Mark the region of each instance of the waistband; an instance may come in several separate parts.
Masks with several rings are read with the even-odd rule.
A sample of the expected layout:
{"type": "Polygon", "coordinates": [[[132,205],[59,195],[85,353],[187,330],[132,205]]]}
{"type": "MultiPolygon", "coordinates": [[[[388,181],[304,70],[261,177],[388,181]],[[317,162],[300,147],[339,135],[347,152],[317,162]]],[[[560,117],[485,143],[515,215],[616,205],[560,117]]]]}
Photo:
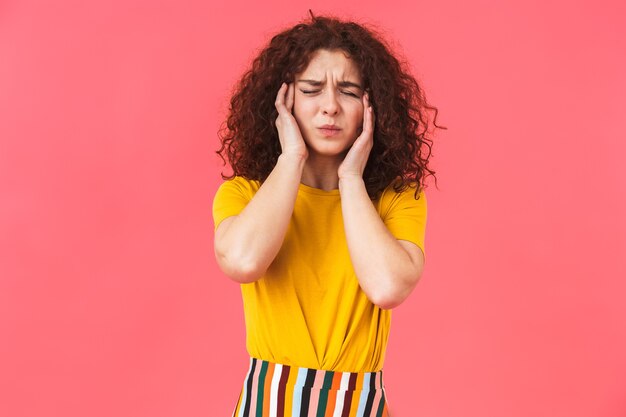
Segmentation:
{"type": "Polygon", "coordinates": [[[293,388],[307,388],[329,390],[356,391],[367,390],[375,390],[384,389],[383,370],[372,372],[348,372],[324,370],[312,368],[292,366],[268,361],[257,358],[250,357],[250,363],[246,380],[252,373],[256,379],[260,378],[265,379],[269,378],[268,371],[271,371],[271,382],[280,385],[285,385],[289,383],[293,388]]]}
{"type": "Polygon", "coordinates": [[[389,417],[388,403],[382,376],[382,370],[374,372],[343,372],[285,365],[251,357],[248,371],[232,417],[305,417],[309,416],[324,417],[389,417]]]}

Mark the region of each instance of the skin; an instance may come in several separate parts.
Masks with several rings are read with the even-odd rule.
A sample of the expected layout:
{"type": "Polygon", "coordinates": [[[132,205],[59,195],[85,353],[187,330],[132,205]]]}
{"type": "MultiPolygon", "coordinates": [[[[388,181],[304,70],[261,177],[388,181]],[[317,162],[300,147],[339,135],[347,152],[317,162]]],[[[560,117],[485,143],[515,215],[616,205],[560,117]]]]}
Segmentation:
{"type": "Polygon", "coordinates": [[[360,72],[353,62],[340,51],[318,50],[312,57],[306,69],[295,77],[295,89],[291,85],[287,94],[293,94],[293,114],[308,150],[308,158],[305,164],[301,182],[312,187],[328,190],[337,188],[340,175],[359,174],[364,169],[371,146],[372,135],[367,132],[363,135],[363,123],[368,123],[373,117],[367,95],[362,88],[362,78],[360,72]],[[326,124],[332,124],[342,129],[339,134],[326,138],[317,128],[326,124]],[[358,86],[340,85],[341,80],[359,85],[358,86]],[[322,85],[315,85],[306,80],[321,81],[322,85]],[[350,151],[359,137],[357,149],[350,151]]]}
{"type": "Polygon", "coordinates": [[[366,93],[354,87],[348,88],[338,86],[340,81],[351,81],[361,85],[360,74],[342,52],[321,50],[314,56],[306,69],[296,76],[295,84],[282,84],[276,96],[275,105],[279,114],[275,122],[279,135],[282,152],[274,169],[242,212],[221,222],[216,231],[214,244],[217,261],[223,271],[234,280],[241,283],[251,283],[262,277],[281,247],[291,216],[300,183],[324,190],[339,189],[340,193],[346,238],[352,263],[361,288],[373,303],[384,309],[394,308],[405,300],[418,282],[424,266],[424,256],[418,246],[411,242],[396,239],[386,227],[369,198],[362,176],[373,144],[375,116],[366,93]],[[316,128],[325,124],[334,124],[342,128],[341,134],[325,138],[316,128]],[[304,79],[323,81],[321,86],[313,88],[304,79]],[[356,100],[348,92],[361,94],[356,100]],[[316,91],[309,95],[303,91],[316,91]]]}

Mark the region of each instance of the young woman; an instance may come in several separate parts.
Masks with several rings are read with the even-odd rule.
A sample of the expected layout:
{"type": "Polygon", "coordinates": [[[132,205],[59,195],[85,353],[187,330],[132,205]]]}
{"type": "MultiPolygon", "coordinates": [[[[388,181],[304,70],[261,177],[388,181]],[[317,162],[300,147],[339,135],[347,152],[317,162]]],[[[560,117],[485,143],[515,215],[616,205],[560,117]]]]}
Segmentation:
{"type": "Polygon", "coordinates": [[[227,276],[241,284],[250,366],[232,416],[390,416],[382,374],[392,310],[407,298],[423,273],[427,203],[422,185],[427,169],[431,140],[427,138],[426,110],[437,110],[427,105],[421,89],[375,32],[358,24],[315,15],[310,20],[275,35],[241,80],[233,96],[219,155],[226,154],[234,173],[223,182],[214,197],[215,253],[218,264],[227,276]]]}

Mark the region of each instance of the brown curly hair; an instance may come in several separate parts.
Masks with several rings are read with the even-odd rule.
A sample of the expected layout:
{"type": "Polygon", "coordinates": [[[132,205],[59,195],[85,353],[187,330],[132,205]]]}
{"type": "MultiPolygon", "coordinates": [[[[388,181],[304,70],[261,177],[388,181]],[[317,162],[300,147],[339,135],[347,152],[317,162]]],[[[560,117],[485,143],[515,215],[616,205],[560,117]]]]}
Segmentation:
{"type": "Polygon", "coordinates": [[[306,69],[313,53],[319,49],[344,51],[353,61],[362,74],[364,89],[369,92],[370,102],[376,115],[373,147],[362,176],[370,199],[378,199],[383,190],[393,183],[396,192],[404,191],[411,183],[416,184],[415,198],[417,199],[427,173],[436,178],[427,165],[431,152],[432,140],[427,137],[428,129],[426,110],[435,110],[434,127],[448,129],[436,125],[437,108],[428,105],[423,91],[414,78],[394,56],[381,36],[373,29],[351,21],[342,21],[332,17],[314,16],[310,9],[311,22],[300,23],[273,36],[269,43],[252,62],[252,66],[236,85],[231,100],[225,129],[223,123],[218,133],[222,144],[217,153],[226,165],[225,153],[234,172],[231,176],[220,175],[225,180],[240,176],[263,183],[274,168],[282,151],[275,123],[278,113],[274,103],[276,94],[283,82],[290,83],[294,81],[295,75],[306,69]]]}

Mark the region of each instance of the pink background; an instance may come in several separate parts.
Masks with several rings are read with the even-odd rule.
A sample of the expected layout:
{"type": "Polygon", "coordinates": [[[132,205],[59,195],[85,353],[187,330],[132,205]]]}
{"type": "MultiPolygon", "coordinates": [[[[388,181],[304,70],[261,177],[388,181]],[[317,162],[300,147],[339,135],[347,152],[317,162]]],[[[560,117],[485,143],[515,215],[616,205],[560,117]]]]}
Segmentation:
{"type": "Polygon", "coordinates": [[[423,278],[410,298],[395,310],[385,366],[385,380],[393,417],[626,416],[626,173],[624,169],[626,97],[626,13],[623,1],[521,1],[350,2],[338,8],[331,2],[278,1],[260,4],[162,1],[64,2],[19,0],[0,3],[0,416],[231,416],[248,365],[240,289],[215,266],[211,204],[223,167],[214,152],[218,147],[217,129],[225,114],[231,87],[272,34],[307,17],[307,8],[378,25],[409,62],[448,131],[437,131],[432,166],[437,172],[439,189],[429,178],[428,258],[423,278]]]}

